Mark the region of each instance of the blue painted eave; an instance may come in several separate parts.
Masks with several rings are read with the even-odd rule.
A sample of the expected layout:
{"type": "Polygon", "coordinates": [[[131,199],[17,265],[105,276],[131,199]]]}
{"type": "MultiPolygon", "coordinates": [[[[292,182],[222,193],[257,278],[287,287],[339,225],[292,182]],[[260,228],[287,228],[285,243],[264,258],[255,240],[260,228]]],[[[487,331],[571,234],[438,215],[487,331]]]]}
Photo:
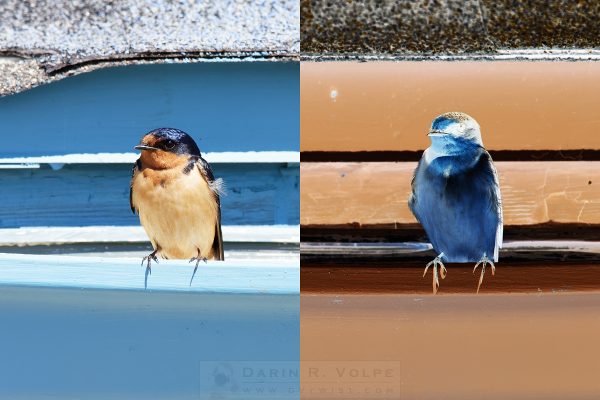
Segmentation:
{"type": "Polygon", "coordinates": [[[0,98],[0,130],[5,138],[10,137],[9,145],[0,147],[0,157],[20,157],[86,153],[129,153],[144,133],[158,127],[176,127],[194,136],[202,152],[247,151],[299,151],[299,73],[299,62],[266,63],[241,62],[225,63],[170,64],[142,65],[108,68],[68,78],[18,94],[0,98]]]}

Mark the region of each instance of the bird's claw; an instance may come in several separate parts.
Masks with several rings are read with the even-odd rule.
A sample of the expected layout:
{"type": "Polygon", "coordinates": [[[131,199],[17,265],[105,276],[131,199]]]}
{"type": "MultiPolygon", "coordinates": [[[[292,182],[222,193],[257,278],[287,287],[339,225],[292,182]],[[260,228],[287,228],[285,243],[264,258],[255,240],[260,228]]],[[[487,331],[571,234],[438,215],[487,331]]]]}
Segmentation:
{"type": "Polygon", "coordinates": [[[156,255],[157,250],[156,252],[155,250],[154,252],[144,257],[143,257],[141,265],[143,266],[146,261],[145,279],[144,284],[145,289],[147,289],[147,286],[148,276],[151,275],[151,262],[154,261],[159,264],[159,261],[156,255]]]}
{"type": "Polygon", "coordinates": [[[189,284],[191,286],[200,261],[205,261],[203,262],[207,263],[207,259],[206,257],[202,257],[199,250],[198,251],[198,256],[194,257],[192,257],[189,261],[189,263],[196,261],[195,267],[189,284]]]}
{"type": "Polygon", "coordinates": [[[491,268],[493,276],[495,273],[495,266],[493,262],[484,255],[480,261],[476,264],[473,270],[473,274],[475,274],[476,269],[481,265],[481,271],[477,289],[477,293],[479,293],[480,287],[483,281],[485,270],[486,265],[489,264],[491,268]]]}
{"type": "Polygon", "coordinates": [[[148,261],[147,266],[149,267],[151,259],[152,260],[159,264],[159,261],[155,254],[150,254],[150,255],[143,257],[141,264],[143,267],[144,263],[144,262],[148,261]]]}
{"type": "Polygon", "coordinates": [[[192,257],[189,261],[189,263],[196,261],[197,262],[196,266],[198,265],[200,261],[204,261],[206,264],[208,259],[205,257],[192,257]]]}
{"type": "Polygon", "coordinates": [[[438,275],[438,265],[440,268],[439,272],[439,276],[444,280],[447,274],[447,270],[445,266],[441,260],[443,253],[442,253],[433,260],[426,265],[423,275],[424,278],[430,266],[432,266],[433,280],[432,284],[433,288],[433,294],[436,294],[438,289],[440,285],[438,275]]]}

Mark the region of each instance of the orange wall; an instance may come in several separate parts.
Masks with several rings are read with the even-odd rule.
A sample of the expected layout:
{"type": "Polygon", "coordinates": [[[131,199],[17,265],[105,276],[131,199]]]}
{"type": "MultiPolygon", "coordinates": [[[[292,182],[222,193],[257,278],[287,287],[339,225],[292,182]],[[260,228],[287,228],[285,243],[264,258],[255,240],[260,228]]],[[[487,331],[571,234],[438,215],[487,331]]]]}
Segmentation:
{"type": "Polygon", "coordinates": [[[369,394],[390,388],[391,394],[361,396],[376,399],[443,399],[452,400],[525,398],[529,399],[596,398],[600,390],[600,383],[597,378],[600,367],[600,348],[597,344],[600,321],[597,317],[600,310],[597,294],[536,293],[529,295],[391,296],[303,295],[301,299],[301,372],[302,399],[359,399],[366,388],[369,394]],[[323,371],[323,375],[335,368],[348,370],[361,367],[370,372],[376,367],[390,369],[388,377],[363,374],[360,380],[343,376],[322,385],[308,373],[311,367],[323,371]],[[328,388],[327,396],[311,389],[328,388]]]}
{"type": "Polygon", "coordinates": [[[365,63],[353,62],[309,62],[301,64],[301,151],[419,150],[429,146],[426,134],[433,118],[446,111],[463,111],[476,118],[481,125],[484,143],[488,149],[600,149],[600,63],[588,62],[538,62],[516,61],[504,62],[442,61],[401,62],[382,61],[365,63]],[[336,91],[338,96],[332,97],[332,91],[336,91]]]}

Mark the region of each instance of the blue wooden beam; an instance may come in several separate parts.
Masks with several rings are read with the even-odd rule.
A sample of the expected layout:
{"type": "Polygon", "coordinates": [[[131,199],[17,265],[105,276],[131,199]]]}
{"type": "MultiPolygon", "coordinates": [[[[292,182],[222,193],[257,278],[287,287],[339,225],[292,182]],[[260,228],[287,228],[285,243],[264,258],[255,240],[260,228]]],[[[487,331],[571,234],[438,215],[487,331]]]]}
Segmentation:
{"type": "MultiPolygon", "coordinates": [[[[139,224],[138,217],[132,214],[129,205],[129,184],[131,173],[131,164],[68,164],[55,171],[45,163],[37,168],[27,169],[0,169],[0,178],[3,184],[0,212],[0,228],[43,226],[95,226],[99,225],[134,226],[139,224]]],[[[214,164],[215,176],[224,178],[227,194],[222,197],[222,221],[224,225],[299,225],[300,214],[299,199],[300,173],[298,164],[278,163],[256,164],[214,164]]]]}
{"type": "Polygon", "coordinates": [[[3,144],[0,148],[0,157],[19,157],[78,153],[129,152],[145,132],[158,127],[175,127],[188,132],[196,139],[201,150],[209,152],[232,151],[299,151],[299,63],[229,62],[225,63],[208,63],[145,65],[109,68],[69,78],[14,95],[0,98],[0,130],[3,135],[3,144]]]}

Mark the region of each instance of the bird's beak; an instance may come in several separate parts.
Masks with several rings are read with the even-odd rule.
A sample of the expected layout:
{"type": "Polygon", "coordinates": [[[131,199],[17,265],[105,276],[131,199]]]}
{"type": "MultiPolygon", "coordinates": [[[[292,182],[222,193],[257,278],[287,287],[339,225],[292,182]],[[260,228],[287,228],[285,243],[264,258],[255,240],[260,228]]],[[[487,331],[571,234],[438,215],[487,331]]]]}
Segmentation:
{"type": "Polygon", "coordinates": [[[148,150],[150,151],[159,150],[158,148],[150,146],[144,145],[138,145],[134,147],[134,149],[139,150],[148,150]]]}
{"type": "Polygon", "coordinates": [[[437,130],[432,130],[426,135],[431,136],[441,136],[445,134],[445,132],[437,130]]]}

